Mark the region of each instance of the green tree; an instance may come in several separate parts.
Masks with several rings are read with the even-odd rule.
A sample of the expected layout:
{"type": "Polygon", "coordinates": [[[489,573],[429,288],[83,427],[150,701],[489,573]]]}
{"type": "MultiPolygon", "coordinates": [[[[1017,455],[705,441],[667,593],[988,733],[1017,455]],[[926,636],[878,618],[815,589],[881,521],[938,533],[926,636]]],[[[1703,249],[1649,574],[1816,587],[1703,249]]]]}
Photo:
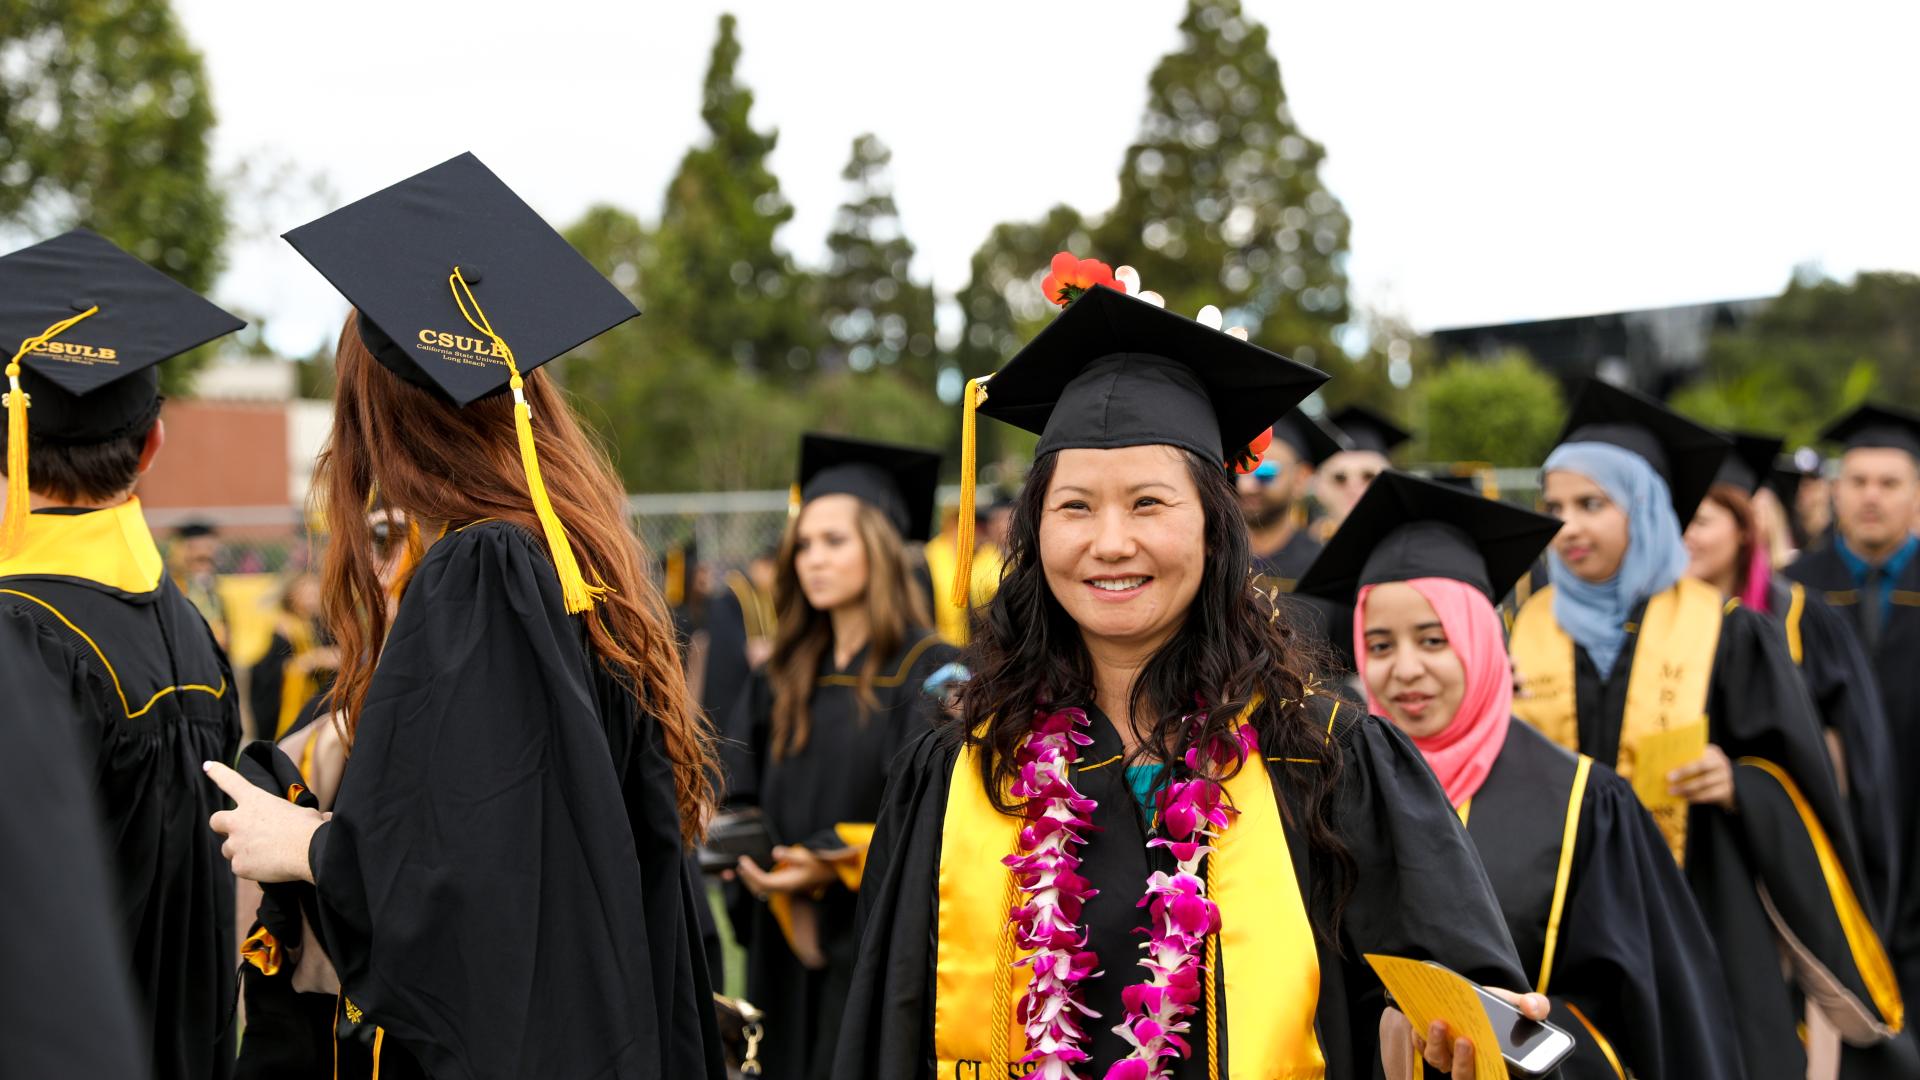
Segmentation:
{"type": "Polygon", "coordinates": [[[1424,451],[1416,455],[1433,462],[1488,462],[1498,466],[1535,466],[1545,459],[1564,421],[1565,407],[1558,381],[1523,352],[1511,351],[1485,361],[1458,357],[1417,384],[1417,396],[1422,402],[1424,415],[1413,425],[1424,439],[1424,451]]]}
{"type": "Polygon", "coordinates": [[[1150,77],[1148,103],[1138,138],[1124,155],[1118,202],[1093,231],[1097,257],[1137,268],[1145,288],[1162,293],[1170,309],[1191,315],[1210,302],[1252,332],[1252,341],[1301,361],[1323,366],[1340,355],[1334,331],[1348,319],[1346,260],[1350,225],[1343,207],[1319,179],[1324,148],[1303,134],[1293,119],[1265,27],[1245,14],[1238,0],[1191,0],[1180,26],[1182,45],[1162,59],[1150,77]]]}
{"type": "MultiPolygon", "coordinates": [[[[217,277],[228,227],[225,200],[210,168],[210,136],[215,120],[201,56],[186,39],[166,0],[0,0],[0,226],[38,240],[78,225],[94,229],[191,288],[205,292],[217,277]]],[[[185,387],[201,356],[163,366],[162,383],[173,392],[185,387]]]]}
{"type": "Polygon", "coordinates": [[[931,390],[936,373],[933,289],[912,279],[910,267],[915,248],[904,234],[893,195],[890,174],[891,151],[878,137],[865,133],[854,140],[850,158],[841,175],[851,186],[849,201],[840,206],[827,242],[831,259],[819,285],[824,317],[831,339],[819,353],[818,366],[827,371],[845,367],[861,373],[895,366],[931,390]]]}
{"type": "Polygon", "coordinates": [[[1895,272],[1864,272],[1845,283],[1803,272],[1755,319],[1739,329],[1721,331],[1711,340],[1701,377],[1674,395],[1674,407],[1711,425],[1779,433],[1800,444],[1810,443],[1828,420],[1871,396],[1898,403],[1920,400],[1920,275],[1895,272]]]}
{"type": "Polygon", "coordinates": [[[652,235],[641,270],[641,292],[656,315],[655,324],[672,323],[668,338],[684,343],[696,356],[728,361],[742,367],[775,374],[811,370],[819,333],[809,298],[811,284],[776,242],[776,234],[794,213],[767,161],[777,143],[777,132],[755,130],[749,117],[755,95],[737,79],[736,69],[741,53],[735,17],[722,15],[704,82],[702,112],[708,137],[685,154],[667,189],[659,225],[652,235]]]}

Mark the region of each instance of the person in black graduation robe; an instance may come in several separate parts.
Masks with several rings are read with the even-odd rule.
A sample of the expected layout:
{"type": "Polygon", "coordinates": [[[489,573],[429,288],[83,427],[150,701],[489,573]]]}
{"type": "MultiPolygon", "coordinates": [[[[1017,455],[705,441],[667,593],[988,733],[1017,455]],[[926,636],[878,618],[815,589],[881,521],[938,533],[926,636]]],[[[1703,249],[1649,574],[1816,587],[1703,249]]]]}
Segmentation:
{"type": "Polygon", "coordinates": [[[722,1073],[708,974],[698,951],[696,896],[683,856],[673,776],[658,727],[590,650],[583,620],[567,614],[552,564],[536,536],[513,524],[491,520],[451,532],[431,547],[405,590],[368,694],[330,821],[313,831],[308,857],[316,890],[319,936],[342,982],[341,1026],[352,1040],[373,1042],[381,1076],[484,1077],[569,1076],[718,1079],[722,1073]]]}
{"type": "MultiPolygon", "coordinates": [[[[904,746],[929,729],[940,708],[923,691],[929,676],[956,658],[958,650],[924,627],[907,632],[908,646],[882,664],[873,689],[880,708],[862,708],[856,683],[868,653],[865,648],[836,670],[830,650],[823,660],[808,707],[811,727],[806,744],[796,752],[776,759],[771,752],[772,693],[764,680],[755,680],[753,774],[760,778],[760,803],[775,844],[822,853],[858,848],[866,837],[840,826],[868,826],[876,820],[894,761],[904,746]]],[[[864,875],[850,870],[818,895],[798,901],[809,905],[824,968],[809,969],[791,948],[775,906],[796,902],[780,897],[746,907],[739,918],[748,959],[747,998],[767,1014],[767,1036],[761,1052],[771,1077],[824,1077],[832,1056],[855,958],[855,914],[864,875]]]]}
{"type": "MultiPolygon", "coordinates": [[[[1425,762],[1402,734],[1351,704],[1319,696],[1310,705],[1327,726],[1341,761],[1332,819],[1354,867],[1353,890],[1339,919],[1339,935],[1314,933],[1319,985],[1313,1028],[1330,1079],[1376,1076],[1384,990],[1362,954],[1377,953],[1433,960],[1484,986],[1522,987],[1521,967],[1480,864],[1425,762]]],[[[940,932],[936,889],[951,784],[979,784],[978,773],[954,776],[959,747],[957,729],[949,725],[920,737],[900,758],[880,812],[860,901],[860,945],[833,1075],[846,1080],[933,1080],[934,944],[940,932]]],[[[1106,973],[1082,984],[1086,1004],[1102,1016],[1085,1022],[1092,1061],[1082,1073],[1094,1077],[1131,1048],[1108,1029],[1126,1015],[1120,993],[1139,976],[1131,963],[1149,914],[1135,904],[1151,869],[1173,870],[1171,854],[1148,847],[1146,816],[1115,760],[1122,754],[1118,733],[1099,711],[1089,708],[1091,745],[1081,749],[1073,775],[1074,786],[1098,803],[1079,869],[1101,893],[1087,903],[1081,921],[1106,973]]],[[[1289,762],[1269,748],[1265,764],[1284,807],[1282,819],[1295,877],[1313,927],[1334,926],[1333,898],[1314,882],[1330,870],[1308,856],[1308,843],[1295,827],[1293,770],[1325,767],[1319,762],[1289,762]]],[[[1195,1017],[1192,1055],[1178,1062],[1173,1075],[1183,1080],[1207,1077],[1210,1049],[1226,1077],[1233,1054],[1224,994],[1216,1018],[1195,1017]],[[1219,1045],[1209,1048],[1202,1032],[1219,1032],[1219,1045]]],[[[1310,973],[1280,973],[1287,982],[1310,973]]]]}
{"type": "Polygon", "coordinates": [[[220,792],[198,770],[200,760],[229,760],[237,750],[242,729],[228,664],[201,616],[166,576],[137,498],[101,509],[62,508],[34,512],[23,545],[0,563],[0,615],[15,633],[0,649],[22,649],[45,669],[47,678],[7,688],[13,698],[7,723],[30,721],[76,733],[86,756],[83,765],[99,800],[110,861],[112,932],[124,946],[118,963],[129,972],[138,996],[140,1043],[156,1080],[200,1080],[228,1075],[234,1052],[234,881],[204,823],[220,804],[220,792]]]}
{"type": "MultiPolygon", "coordinates": [[[[1705,713],[1709,740],[1734,762],[1735,813],[1696,803],[1685,813],[1684,872],[1716,941],[1735,1009],[1749,1076],[1803,1076],[1806,1056],[1796,1032],[1800,1009],[1793,989],[1779,973],[1778,935],[1792,934],[1791,953],[1800,987],[1830,998],[1829,1011],[1850,1041],[1873,1043],[1902,1028],[1903,1007],[1880,943],[1852,883],[1866,880],[1812,706],[1777,627],[1753,611],[1734,605],[1725,610],[1714,648],[1705,713]]],[[[1624,719],[1640,633],[1630,633],[1610,677],[1603,678],[1584,649],[1574,645],[1577,734],[1571,747],[1607,765],[1621,760],[1624,719]]],[[[1538,727],[1525,693],[1538,674],[1519,659],[1533,608],[1550,617],[1552,589],[1533,596],[1515,626],[1517,674],[1523,689],[1516,711],[1538,727]]],[[[1644,601],[1628,622],[1638,628],[1646,618],[1644,601]]],[[[1688,579],[1679,587],[1712,588],[1688,579]]]]}
{"type": "Polygon", "coordinates": [[[1567,1080],[1607,1080],[1625,1070],[1642,1079],[1744,1077],[1731,1007],[1710,932],[1656,828],[1628,784],[1603,765],[1580,769],[1579,758],[1515,721],[1487,777],[1465,809],[1466,825],[1500,903],[1530,986],[1543,989],[1555,1006],[1552,1018],[1577,1036],[1575,1052],[1560,1068],[1567,1080]],[[1566,816],[1577,797],[1578,815],[1571,847],[1567,847],[1566,816]]]}
{"type": "Polygon", "coordinates": [[[17,611],[0,612],[0,683],[13,702],[0,720],[0,875],[6,882],[7,914],[0,924],[0,1008],[0,1077],[112,1077],[118,1080],[146,1080],[152,1073],[144,1055],[120,922],[112,907],[107,850],[101,835],[98,808],[83,763],[89,755],[74,741],[79,728],[57,714],[24,707],[67,697],[66,644],[17,611]]]}

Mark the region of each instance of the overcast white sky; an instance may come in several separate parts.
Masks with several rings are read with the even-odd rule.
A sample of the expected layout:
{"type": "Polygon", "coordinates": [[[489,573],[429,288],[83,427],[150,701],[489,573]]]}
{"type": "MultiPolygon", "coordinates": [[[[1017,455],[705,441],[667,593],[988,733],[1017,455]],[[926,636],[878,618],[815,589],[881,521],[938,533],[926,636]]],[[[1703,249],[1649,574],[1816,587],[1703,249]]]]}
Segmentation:
{"type": "MultiPolygon", "coordinates": [[[[336,331],[344,304],[276,233],[462,151],[472,149],[558,227],[601,200],[656,218],[664,183],[699,132],[698,90],[720,10],[741,17],[742,77],[756,92],[755,122],[781,131],[774,167],[798,213],[781,238],[802,263],[819,263],[851,138],[872,129],[894,147],[897,196],[920,273],[948,295],[964,284],[969,256],[995,222],[1033,217],[1058,201],[1096,212],[1112,204],[1121,156],[1136,130],[1152,64],[1174,45],[1185,0],[1110,0],[1104,3],[890,0],[466,3],[334,0],[323,6],[174,0],[190,36],[207,58],[218,113],[217,158],[223,170],[246,160],[325,179],[333,202],[287,183],[246,212],[218,298],[266,318],[276,346],[304,353],[336,331]]],[[[1805,261],[1842,276],[1863,268],[1920,269],[1920,63],[1920,6],[1902,3],[1738,4],[1616,2],[1604,5],[1247,0],[1248,13],[1268,25],[1297,121],[1329,151],[1324,178],[1351,212],[1354,299],[1404,315],[1420,329],[1769,294],[1805,261]]]]}

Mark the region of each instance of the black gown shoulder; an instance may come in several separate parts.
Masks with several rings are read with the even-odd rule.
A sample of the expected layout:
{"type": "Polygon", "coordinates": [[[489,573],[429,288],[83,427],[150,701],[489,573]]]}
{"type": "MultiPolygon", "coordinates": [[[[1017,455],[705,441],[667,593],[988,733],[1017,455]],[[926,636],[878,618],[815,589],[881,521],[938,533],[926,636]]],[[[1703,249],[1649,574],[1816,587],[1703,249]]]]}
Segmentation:
{"type": "Polygon", "coordinates": [[[649,1078],[721,1076],[708,975],[697,951],[696,899],[682,853],[672,775],[659,728],[629,689],[592,656],[582,620],[567,614],[552,565],[536,537],[515,525],[489,521],[450,535],[432,547],[406,590],[367,697],[330,823],[317,830],[311,849],[323,939],[341,979],[347,1016],[378,1028],[431,1075],[468,1078],[562,1075],[649,1078]]]}

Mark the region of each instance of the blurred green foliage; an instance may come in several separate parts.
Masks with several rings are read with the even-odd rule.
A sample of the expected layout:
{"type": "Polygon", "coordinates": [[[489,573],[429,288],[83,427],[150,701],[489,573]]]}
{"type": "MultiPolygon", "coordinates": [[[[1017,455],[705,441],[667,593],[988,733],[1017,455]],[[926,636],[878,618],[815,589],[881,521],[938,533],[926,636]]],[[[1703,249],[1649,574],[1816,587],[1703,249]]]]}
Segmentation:
{"type": "Polygon", "coordinates": [[[1564,423],[1566,407],[1558,380],[1521,351],[1511,351],[1486,360],[1455,358],[1422,379],[1413,394],[1420,404],[1413,425],[1421,440],[1414,457],[1434,463],[1483,462],[1498,466],[1530,467],[1544,461],[1564,423]]]}
{"type": "MultiPolygon", "coordinates": [[[[210,136],[215,120],[201,56],[186,39],[166,0],[0,0],[0,223],[38,240],[80,225],[92,229],[193,289],[207,291],[219,273],[228,226],[224,193],[210,171],[210,136]]],[[[183,389],[208,351],[204,349],[161,366],[162,386],[171,393],[183,389]]]]}
{"type": "Polygon", "coordinates": [[[1791,445],[1810,444],[1827,421],[1870,397],[1898,404],[1920,401],[1920,275],[1892,272],[1864,272],[1845,283],[1812,274],[1800,273],[1759,317],[1738,330],[1718,333],[1710,343],[1706,363],[1698,378],[1672,396],[1676,409],[1712,425],[1785,435],[1791,445]]]}

